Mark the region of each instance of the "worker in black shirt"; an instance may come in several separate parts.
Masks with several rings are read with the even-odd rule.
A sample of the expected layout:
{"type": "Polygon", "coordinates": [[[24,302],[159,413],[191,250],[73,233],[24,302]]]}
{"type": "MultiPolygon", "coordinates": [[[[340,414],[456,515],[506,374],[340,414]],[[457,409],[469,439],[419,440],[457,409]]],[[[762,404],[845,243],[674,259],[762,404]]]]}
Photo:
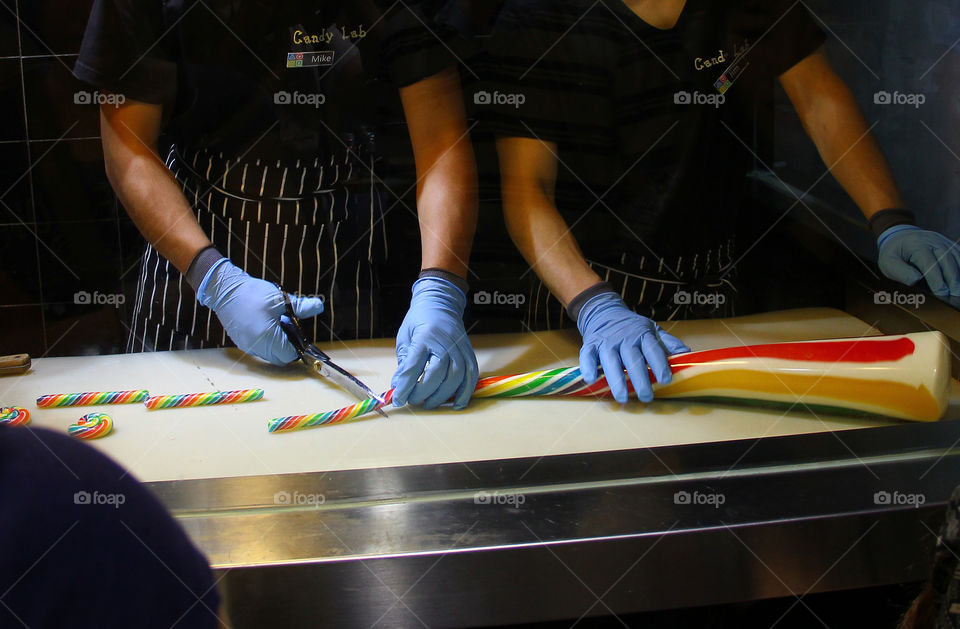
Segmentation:
{"type": "Polygon", "coordinates": [[[391,264],[405,264],[413,251],[409,243],[393,243],[383,224],[384,213],[404,200],[383,185],[377,136],[385,101],[400,99],[409,131],[417,173],[417,211],[421,228],[422,270],[396,344],[400,366],[394,378],[396,404],[411,403],[434,407],[456,395],[455,407],[466,405],[477,378],[476,360],[463,326],[467,266],[476,220],[476,177],[452,47],[455,32],[442,23],[440,1],[396,3],[367,0],[267,3],[255,0],[173,1],[95,0],[74,74],[114,97],[101,100],[101,127],[107,174],[122,203],[149,244],[144,255],[128,350],[218,347],[234,342],[242,350],[279,365],[297,358],[278,323],[285,307],[277,284],[299,295],[292,304],[316,341],[383,336],[377,276],[389,253],[391,264]]]}
{"type": "MultiPolygon", "coordinates": [[[[833,71],[823,50],[824,34],[802,4],[787,1],[735,0],[508,0],[489,45],[488,87],[475,98],[497,138],[505,216],[512,238],[551,294],[562,303],[584,337],[579,363],[587,381],[596,380],[599,361],[619,402],[627,401],[624,366],[643,401],[652,399],[646,365],[661,383],[672,378],[666,356],[688,349],[651,320],[729,315],[734,287],[733,231],[744,179],[755,157],[749,149],[755,103],[778,78],[829,169],[866,215],[879,239],[881,271],[909,285],[923,277],[937,295],[960,294],[960,248],[942,235],[917,228],[904,206],[890,171],[847,86],[833,71]],[[690,298],[699,292],[709,299],[690,298]]],[[[543,289],[534,294],[531,311],[540,323],[564,316],[543,289]]]]}

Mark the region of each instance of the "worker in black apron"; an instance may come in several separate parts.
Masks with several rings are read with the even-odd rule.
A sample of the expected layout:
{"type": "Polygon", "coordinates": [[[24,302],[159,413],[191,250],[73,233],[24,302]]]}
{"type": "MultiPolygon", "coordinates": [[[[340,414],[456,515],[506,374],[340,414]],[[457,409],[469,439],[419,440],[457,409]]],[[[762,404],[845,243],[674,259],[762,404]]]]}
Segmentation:
{"type": "Polygon", "coordinates": [[[514,241],[541,279],[528,302],[530,327],[559,326],[565,310],[584,336],[580,362],[585,377],[592,382],[601,363],[619,402],[628,399],[622,368],[629,373],[641,400],[653,399],[646,375],[647,363],[660,383],[672,378],[666,356],[688,348],[652,320],[732,316],[736,289],[734,229],[745,176],[758,158],[750,149],[758,111],[770,109],[770,88],[778,77],[833,174],[863,210],[879,239],[881,271],[909,285],[924,276],[932,290],[942,295],[960,292],[960,249],[943,236],[913,226],[888,167],[845,84],[831,69],[822,48],[826,36],[803,5],[791,1],[729,0],[613,0],[590,1],[508,0],[490,41],[484,114],[497,137],[505,215],[514,241]]]}
{"type": "Polygon", "coordinates": [[[440,2],[389,3],[376,0],[269,3],[256,0],[172,1],[96,0],[74,72],[81,79],[117,96],[100,108],[107,175],[124,206],[148,242],[141,266],[128,352],[236,346],[276,365],[293,361],[297,355],[278,324],[285,307],[278,285],[295,294],[292,306],[315,341],[385,336],[383,312],[377,281],[385,264],[416,265],[410,246],[390,246],[384,214],[404,201],[383,183],[377,132],[393,111],[404,111],[416,163],[419,219],[423,230],[422,269],[398,342],[398,357],[408,356],[397,376],[401,387],[394,401],[436,406],[458,392],[456,406],[465,406],[476,380],[476,360],[462,324],[467,265],[476,218],[475,175],[453,52],[454,30],[439,21],[440,2]]]}

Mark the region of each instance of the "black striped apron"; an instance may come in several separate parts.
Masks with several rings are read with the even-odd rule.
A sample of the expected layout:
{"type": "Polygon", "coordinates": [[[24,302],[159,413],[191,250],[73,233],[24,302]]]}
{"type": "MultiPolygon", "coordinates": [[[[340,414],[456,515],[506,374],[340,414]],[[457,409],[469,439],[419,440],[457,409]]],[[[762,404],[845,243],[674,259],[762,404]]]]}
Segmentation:
{"type": "MultiPolygon", "coordinates": [[[[204,150],[188,151],[173,146],[165,160],[196,213],[197,220],[219,251],[252,276],[280,284],[288,291],[325,298],[325,312],[317,318],[303,321],[305,332],[318,342],[384,336],[380,323],[376,268],[386,257],[386,235],[384,231],[382,193],[373,172],[373,158],[361,146],[334,156],[292,163],[231,160],[204,150]]],[[[177,270],[149,244],[143,255],[127,352],[233,346],[214,313],[197,302],[194,291],[177,270]]]]}

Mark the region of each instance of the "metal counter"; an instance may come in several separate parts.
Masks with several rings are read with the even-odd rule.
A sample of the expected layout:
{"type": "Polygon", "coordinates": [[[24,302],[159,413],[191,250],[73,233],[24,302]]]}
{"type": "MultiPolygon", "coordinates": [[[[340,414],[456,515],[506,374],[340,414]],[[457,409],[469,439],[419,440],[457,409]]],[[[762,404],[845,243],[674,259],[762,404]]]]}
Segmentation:
{"type": "Polygon", "coordinates": [[[316,625],[336,627],[479,626],[703,605],[920,580],[926,577],[932,545],[945,502],[960,478],[960,422],[941,422],[728,442],[549,457],[320,473],[150,483],[223,576],[229,611],[237,627],[316,625]]]}

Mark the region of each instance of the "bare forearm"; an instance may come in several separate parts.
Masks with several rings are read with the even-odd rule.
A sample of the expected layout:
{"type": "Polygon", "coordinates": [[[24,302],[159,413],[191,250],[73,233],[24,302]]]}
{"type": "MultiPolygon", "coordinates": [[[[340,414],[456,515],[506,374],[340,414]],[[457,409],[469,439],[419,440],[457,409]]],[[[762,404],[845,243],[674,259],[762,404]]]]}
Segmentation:
{"type": "Polygon", "coordinates": [[[902,207],[903,203],[890,168],[869,128],[860,109],[846,84],[830,67],[822,50],[786,73],[781,78],[806,130],[832,174],[856,203],[866,217],[884,209],[902,207]]]}
{"type": "Polygon", "coordinates": [[[472,150],[468,141],[463,141],[446,152],[433,166],[421,182],[417,201],[422,247],[422,268],[441,268],[466,278],[471,250],[477,223],[477,176],[472,150]]]}
{"type": "Polygon", "coordinates": [[[600,281],[600,277],[588,265],[566,223],[551,200],[544,194],[534,192],[503,200],[507,227],[513,241],[524,257],[551,292],[565,305],[581,292],[600,281]]]}
{"type": "Polygon", "coordinates": [[[475,161],[464,109],[458,71],[452,67],[401,89],[400,93],[411,139],[417,172],[417,205],[422,247],[422,268],[441,268],[466,278],[470,252],[477,222],[477,178],[475,161]]]}
{"type": "Polygon", "coordinates": [[[109,179],[123,206],[143,236],[168,260],[184,274],[197,252],[211,244],[209,239],[200,227],[192,210],[176,181],[168,170],[159,160],[144,156],[135,156],[121,166],[108,167],[109,179]]]}
{"type": "Polygon", "coordinates": [[[865,216],[869,217],[877,211],[903,206],[903,201],[895,184],[891,170],[851,95],[849,99],[831,99],[820,106],[823,111],[817,113],[808,131],[825,163],[833,167],[832,174],[857,204],[865,216]]]}
{"type": "Polygon", "coordinates": [[[185,273],[196,253],[211,243],[200,227],[188,202],[175,179],[157,155],[156,145],[163,108],[145,103],[130,102],[119,108],[107,106],[101,108],[101,133],[106,171],[109,180],[119,199],[141,233],[155,248],[181,272],[185,273]]]}

